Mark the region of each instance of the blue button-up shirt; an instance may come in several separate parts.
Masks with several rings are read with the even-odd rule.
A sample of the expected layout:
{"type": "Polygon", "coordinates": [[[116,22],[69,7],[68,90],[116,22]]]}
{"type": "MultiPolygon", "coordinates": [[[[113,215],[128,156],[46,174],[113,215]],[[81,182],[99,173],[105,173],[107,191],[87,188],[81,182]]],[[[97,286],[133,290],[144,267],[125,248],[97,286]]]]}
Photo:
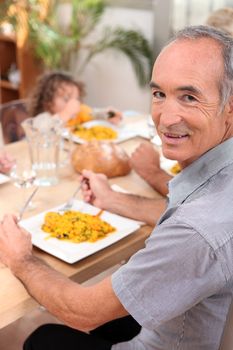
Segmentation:
{"type": "Polygon", "coordinates": [[[142,326],[141,333],[130,341],[114,345],[111,349],[118,350],[209,350],[218,350],[229,306],[232,298],[233,276],[233,137],[218,146],[210,150],[186,168],[169,183],[169,202],[168,207],[158,224],[146,242],[146,246],[136,254],[112,276],[112,285],[115,293],[125,308],[142,326]]]}

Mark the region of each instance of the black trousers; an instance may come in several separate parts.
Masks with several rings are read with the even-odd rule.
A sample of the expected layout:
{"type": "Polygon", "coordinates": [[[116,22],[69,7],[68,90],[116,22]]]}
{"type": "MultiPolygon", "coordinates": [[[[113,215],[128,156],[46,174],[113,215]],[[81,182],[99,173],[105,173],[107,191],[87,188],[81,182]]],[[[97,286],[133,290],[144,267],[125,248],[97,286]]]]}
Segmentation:
{"type": "Polygon", "coordinates": [[[140,332],[141,326],[130,316],[126,316],[126,317],[115,320],[105,324],[102,326],[90,332],[90,334],[85,333],[60,324],[48,324],[41,326],[32,333],[27,339],[24,344],[23,350],[109,350],[113,344],[129,340],[136,336],[140,332]]]}

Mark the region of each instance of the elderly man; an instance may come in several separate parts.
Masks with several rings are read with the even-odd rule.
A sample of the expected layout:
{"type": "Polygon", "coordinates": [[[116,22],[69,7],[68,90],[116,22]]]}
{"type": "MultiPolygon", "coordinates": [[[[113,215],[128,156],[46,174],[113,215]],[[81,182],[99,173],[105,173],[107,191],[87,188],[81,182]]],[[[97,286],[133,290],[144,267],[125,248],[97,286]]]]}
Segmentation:
{"type": "MultiPolygon", "coordinates": [[[[146,247],[133,256],[129,261],[110,277],[93,286],[85,288],[71,281],[42,263],[32,255],[30,235],[19,227],[12,216],[5,216],[0,229],[0,255],[2,260],[22,282],[32,296],[72,329],[62,325],[48,325],[38,329],[26,341],[24,349],[60,349],[169,350],[173,349],[192,350],[218,350],[227,312],[232,298],[233,270],[233,228],[232,208],[233,204],[233,89],[233,72],[232,67],[233,39],[224,34],[211,28],[201,26],[185,28],[163,50],[156,60],[153,71],[151,84],[152,94],[152,115],[162,141],[163,154],[168,158],[178,160],[183,170],[169,183],[169,202],[168,207],[146,243],[146,247]],[[107,322],[116,319],[112,323],[99,327],[107,322]],[[114,328],[120,330],[119,334],[114,333],[114,328]],[[89,334],[84,332],[98,328],[89,334]]],[[[103,207],[119,210],[120,197],[115,198],[115,193],[109,189],[104,178],[89,172],[84,172],[84,176],[89,178],[90,188],[84,190],[85,198],[103,207]]],[[[125,208],[133,201],[132,197],[127,201],[127,196],[122,194],[125,208]]]]}

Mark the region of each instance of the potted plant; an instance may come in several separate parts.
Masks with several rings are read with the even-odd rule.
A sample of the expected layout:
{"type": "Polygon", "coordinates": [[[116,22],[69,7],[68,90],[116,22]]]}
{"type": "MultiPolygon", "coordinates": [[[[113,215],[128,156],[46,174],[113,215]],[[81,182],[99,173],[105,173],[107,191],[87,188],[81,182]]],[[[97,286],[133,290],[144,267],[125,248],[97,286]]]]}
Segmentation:
{"type": "Polygon", "coordinates": [[[33,48],[37,57],[41,60],[46,68],[53,69],[61,69],[70,70],[71,61],[74,56],[77,61],[82,60],[80,67],[81,70],[85,68],[86,64],[97,54],[109,49],[114,49],[123,52],[130,60],[132,64],[140,85],[144,85],[148,82],[149,76],[153,61],[152,52],[151,48],[146,38],[139,31],[133,30],[127,30],[120,27],[116,28],[105,28],[97,41],[93,42],[89,41],[88,39],[103,15],[106,5],[105,0],[72,0],[68,1],[71,7],[71,17],[69,23],[66,27],[60,25],[58,18],[58,7],[65,1],[57,0],[5,0],[0,3],[0,23],[7,22],[11,24],[16,32],[22,31],[27,33],[27,41],[33,48]]]}

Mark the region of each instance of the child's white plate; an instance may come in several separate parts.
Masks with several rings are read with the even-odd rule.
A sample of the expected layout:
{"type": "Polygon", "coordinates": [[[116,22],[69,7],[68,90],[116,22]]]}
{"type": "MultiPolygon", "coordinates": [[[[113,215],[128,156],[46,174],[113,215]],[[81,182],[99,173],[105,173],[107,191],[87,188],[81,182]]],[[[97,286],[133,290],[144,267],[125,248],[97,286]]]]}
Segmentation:
{"type": "MultiPolygon", "coordinates": [[[[116,139],[104,140],[101,141],[108,141],[116,143],[119,143],[127,140],[136,136],[137,136],[137,132],[136,132],[128,127],[120,126],[116,126],[111,123],[107,121],[99,120],[94,120],[82,124],[83,127],[90,128],[98,125],[107,127],[112,129],[117,132],[117,136],[118,135],[116,139]]],[[[72,135],[72,140],[77,143],[79,143],[81,144],[86,142],[87,141],[73,134],[72,135]]]]}

